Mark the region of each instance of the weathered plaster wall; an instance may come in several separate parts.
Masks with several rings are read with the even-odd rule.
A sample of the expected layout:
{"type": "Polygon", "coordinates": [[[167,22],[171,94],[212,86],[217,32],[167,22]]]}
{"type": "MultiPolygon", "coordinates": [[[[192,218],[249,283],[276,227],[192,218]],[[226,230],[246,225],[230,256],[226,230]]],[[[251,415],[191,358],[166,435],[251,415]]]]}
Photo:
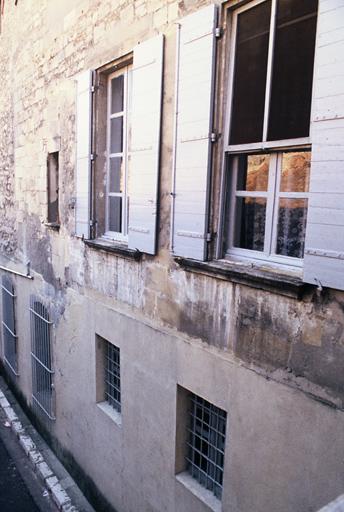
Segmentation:
{"type": "Polygon", "coordinates": [[[176,20],[208,2],[144,1],[99,2],[87,1],[59,2],[58,8],[48,2],[23,2],[16,6],[6,4],[1,37],[1,79],[5,82],[1,96],[3,135],[1,139],[2,165],[0,175],[3,184],[1,198],[5,212],[1,221],[1,241],[4,253],[15,252],[18,261],[30,260],[33,269],[59,290],[70,287],[80,291],[86,286],[131,307],[134,315],[138,310],[158,322],[204,340],[208,343],[232,352],[249,364],[257,364],[268,370],[286,369],[326,388],[330,394],[343,400],[344,376],[337,370],[344,358],[344,348],[341,341],[344,323],[343,294],[332,292],[324,296],[313,295],[305,301],[299,301],[208,277],[183,272],[169,256],[169,233],[173,124],[176,20]],[[74,228],[75,110],[75,75],[85,69],[98,67],[131,51],[135,44],[154,35],[158,30],[166,35],[165,53],[160,201],[159,254],[155,259],[147,256],[139,263],[89,248],[73,237],[74,228]],[[46,154],[53,150],[60,150],[60,196],[61,230],[57,233],[46,227],[46,154]]]}
{"type": "Polygon", "coordinates": [[[35,278],[33,282],[17,280],[20,386],[30,402],[31,391],[28,298],[35,292],[49,305],[55,322],[54,349],[56,370],[57,422],[52,428],[61,445],[74,456],[108,499],[120,510],[148,510],[180,512],[182,499],[187,511],[200,510],[200,503],[174,480],[174,426],[176,381],[230,411],[230,444],[225,468],[231,482],[224,498],[224,510],[280,510],[313,510],[342,491],[342,413],[310,400],[296,389],[344,408],[344,294],[336,291],[314,292],[299,300],[208,276],[186,272],[169,256],[169,229],[173,126],[176,20],[209,1],[137,1],[61,0],[57,3],[46,0],[21,0],[6,4],[0,39],[0,238],[1,262],[8,264],[8,255],[20,266],[30,259],[35,278]],[[87,247],[74,237],[75,105],[75,75],[85,69],[98,67],[131,51],[134,45],[159,31],[165,33],[165,52],[160,199],[159,250],[157,257],[144,256],[140,263],[87,247]],[[95,404],[95,331],[123,348],[123,386],[125,390],[123,428],[119,431],[95,404]],[[60,150],[60,232],[46,228],[46,152],[60,150]],[[137,463],[138,457],[149,461],[145,475],[137,463]],[[258,503],[257,488],[264,488],[258,503]]]}

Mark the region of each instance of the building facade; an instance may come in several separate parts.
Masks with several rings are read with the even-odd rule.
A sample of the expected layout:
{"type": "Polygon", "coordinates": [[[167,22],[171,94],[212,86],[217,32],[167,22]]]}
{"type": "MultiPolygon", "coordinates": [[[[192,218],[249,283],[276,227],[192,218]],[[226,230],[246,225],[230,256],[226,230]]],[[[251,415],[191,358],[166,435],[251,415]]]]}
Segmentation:
{"type": "Polygon", "coordinates": [[[137,512],[247,511],[314,512],[344,492],[344,425],[344,4],[342,0],[263,0],[218,2],[187,0],[59,0],[2,0],[0,46],[0,249],[2,345],[1,350],[2,370],[33,418],[99,511],[137,512]]]}

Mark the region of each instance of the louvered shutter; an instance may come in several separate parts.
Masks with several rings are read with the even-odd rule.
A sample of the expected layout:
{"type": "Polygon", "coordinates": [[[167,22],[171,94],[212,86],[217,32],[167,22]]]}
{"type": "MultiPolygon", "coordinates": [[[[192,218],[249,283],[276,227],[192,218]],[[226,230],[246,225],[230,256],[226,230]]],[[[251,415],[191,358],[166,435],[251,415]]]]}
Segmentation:
{"type": "Polygon", "coordinates": [[[76,78],[77,82],[76,119],[76,200],[75,211],[76,227],[75,225],[76,236],[85,238],[89,238],[90,222],[90,172],[91,132],[92,92],[91,94],[92,76],[92,72],[88,70],[82,73],[76,78]]]}
{"type": "Polygon", "coordinates": [[[131,141],[129,149],[130,167],[130,189],[128,246],[132,249],[137,249],[148,254],[155,254],[156,248],[156,232],[157,214],[159,163],[161,110],[162,90],[163,48],[164,41],[161,34],[138,45],[134,49],[133,67],[131,129],[131,141]]]}
{"type": "Polygon", "coordinates": [[[212,5],[182,19],[180,23],[179,54],[179,63],[177,77],[177,111],[175,173],[175,190],[173,214],[172,252],[176,255],[201,260],[206,259],[206,244],[208,221],[208,201],[211,158],[211,147],[210,134],[212,130],[213,114],[213,103],[215,60],[215,30],[217,13],[216,6],[212,5]]]}
{"type": "Polygon", "coordinates": [[[344,290],[344,79],[340,79],[344,74],[344,7],[329,12],[330,6],[326,7],[326,2],[320,2],[318,25],[318,33],[315,64],[315,76],[312,124],[312,157],[309,204],[307,226],[304,266],[304,281],[309,283],[344,290]]]}

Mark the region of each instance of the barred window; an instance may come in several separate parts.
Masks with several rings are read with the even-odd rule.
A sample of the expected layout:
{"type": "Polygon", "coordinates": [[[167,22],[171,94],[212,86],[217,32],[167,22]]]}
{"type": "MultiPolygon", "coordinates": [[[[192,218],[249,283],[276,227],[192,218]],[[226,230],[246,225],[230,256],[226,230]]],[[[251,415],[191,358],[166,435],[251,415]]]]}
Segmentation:
{"type": "Polygon", "coordinates": [[[3,315],[2,324],[4,348],[4,360],[7,366],[14,375],[18,376],[17,346],[17,339],[15,321],[15,293],[13,284],[11,280],[8,276],[2,276],[2,301],[3,315]]]}
{"type": "Polygon", "coordinates": [[[104,345],[104,381],[105,399],[113,408],[119,412],[121,412],[121,400],[120,377],[120,349],[114,345],[103,339],[104,345]]]}
{"type": "Polygon", "coordinates": [[[54,414],[53,393],[53,376],[54,372],[52,368],[51,326],[52,325],[47,308],[39,301],[31,296],[30,308],[31,320],[31,348],[32,370],[32,398],[35,405],[46,415],[53,421],[55,418],[54,414]]]}
{"type": "Polygon", "coordinates": [[[187,469],[191,476],[196,479],[199,483],[214,494],[217,498],[221,498],[222,494],[224,461],[225,442],[226,434],[226,412],[196,395],[192,394],[190,401],[191,403],[188,434],[187,469]]]}

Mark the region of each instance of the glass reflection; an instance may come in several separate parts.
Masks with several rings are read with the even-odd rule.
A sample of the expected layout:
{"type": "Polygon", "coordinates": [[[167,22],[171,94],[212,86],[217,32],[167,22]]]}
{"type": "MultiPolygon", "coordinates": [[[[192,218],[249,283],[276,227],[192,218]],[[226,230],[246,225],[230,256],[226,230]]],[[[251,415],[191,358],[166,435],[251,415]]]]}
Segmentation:
{"type": "Polygon", "coordinates": [[[304,247],[307,213],[307,199],[297,199],[281,198],[279,202],[278,223],[277,231],[276,254],[298,258],[303,258],[304,252],[304,247]]]}

